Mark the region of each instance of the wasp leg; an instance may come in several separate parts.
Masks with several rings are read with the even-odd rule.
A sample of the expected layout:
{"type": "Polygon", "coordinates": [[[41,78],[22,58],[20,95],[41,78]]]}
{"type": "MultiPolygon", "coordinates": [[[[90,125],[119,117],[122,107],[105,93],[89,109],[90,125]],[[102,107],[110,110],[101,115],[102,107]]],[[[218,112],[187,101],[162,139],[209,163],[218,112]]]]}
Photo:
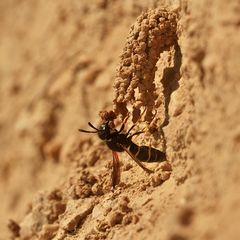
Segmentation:
{"type": "Polygon", "coordinates": [[[128,131],[126,135],[127,137],[129,135],[131,131],[135,126],[135,125],[136,124],[132,125],[130,129],[128,131]]]}
{"type": "MultiPolygon", "coordinates": [[[[145,132],[146,130],[146,128],[145,128],[141,131],[139,131],[129,136],[129,138],[131,138],[136,135],[138,135],[145,132]]],[[[135,125],[133,125],[129,130],[127,134],[128,135],[135,125]]]]}
{"type": "Polygon", "coordinates": [[[124,119],[120,129],[120,130],[116,132],[121,133],[122,132],[127,121],[129,117],[129,113],[124,119]]]}
{"type": "Polygon", "coordinates": [[[141,131],[138,131],[140,132],[137,132],[133,134],[128,137],[129,138],[131,139],[133,136],[138,135],[145,132],[141,131]]]}
{"type": "Polygon", "coordinates": [[[117,133],[121,133],[123,130],[125,125],[124,122],[121,126],[120,130],[118,131],[117,132],[117,133]]]}
{"type": "Polygon", "coordinates": [[[126,123],[130,115],[128,112],[128,115],[124,118],[123,123],[124,125],[126,123]]]}
{"type": "Polygon", "coordinates": [[[114,190],[115,188],[115,187],[118,183],[119,185],[120,179],[120,164],[117,152],[112,151],[113,158],[112,169],[112,186],[114,190]]]}

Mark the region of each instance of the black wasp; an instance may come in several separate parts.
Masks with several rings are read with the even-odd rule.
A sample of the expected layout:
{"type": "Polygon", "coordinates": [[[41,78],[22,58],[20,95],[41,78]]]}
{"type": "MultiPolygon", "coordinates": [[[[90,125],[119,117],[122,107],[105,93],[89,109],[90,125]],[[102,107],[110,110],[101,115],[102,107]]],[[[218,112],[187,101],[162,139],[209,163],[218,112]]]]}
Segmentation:
{"type": "Polygon", "coordinates": [[[79,129],[80,132],[93,133],[97,133],[99,138],[103,140],[112,151],[113,157],[112,179],[112,183],[113,189],[120,181],[120,165],[118,156],[117,152],[121,152],[126,151],[131,157],[142,169],[148,173],[154,172],[145,167],[141,162],[160,162],[166,160],[166,154],[163,152],[151,147],[147,146],[139,146],[132,142],[132,137],[139,134],[144,133],[141,131],[130,134],[131,130],[136,126],[134,125],[130,128],[127,133],[123,133],[124,127],[124,122],[119,130],[111,127],[109,123],[111,121],[106,121],[100,125],[99,129],[95,127],[88,121],[88,125],[96,131],[90,131],[79,129]]]}

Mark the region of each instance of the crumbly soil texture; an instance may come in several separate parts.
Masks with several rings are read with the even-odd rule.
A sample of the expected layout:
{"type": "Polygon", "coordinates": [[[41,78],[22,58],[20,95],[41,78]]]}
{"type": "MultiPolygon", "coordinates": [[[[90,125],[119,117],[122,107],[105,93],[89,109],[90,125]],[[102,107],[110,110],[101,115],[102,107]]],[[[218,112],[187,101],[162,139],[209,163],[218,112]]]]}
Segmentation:
{"type": "Polygon", "coordinates": [[[124,239],[129,240],[192,240],[196,239],[216,240],[239,239],[240,197],[240,74],[239,56],[240,50],[240,2],[236,0],[201,0],[155,0],[129,1],[99,0],[65,1],[61,0],[43,1],[0,0],[0,155],[0,194],[1,198],[0,217],[0,240],[76,240],[124,239]],[[93,131],[88,122],[97,128],[103,121],[109,121],[110,126],[119,129],[125,123],[125,133],[134,123],[131,133],[143,131],[131,139],[138,145],[150,146],[167,153],[163,162],[143,163],[153,173],[148,173],[138,166],[126,151],[119,153],[121,179],[114,190],[112,184],[113,153],[95,133],[78,132],[78,128],[93,131]]]}

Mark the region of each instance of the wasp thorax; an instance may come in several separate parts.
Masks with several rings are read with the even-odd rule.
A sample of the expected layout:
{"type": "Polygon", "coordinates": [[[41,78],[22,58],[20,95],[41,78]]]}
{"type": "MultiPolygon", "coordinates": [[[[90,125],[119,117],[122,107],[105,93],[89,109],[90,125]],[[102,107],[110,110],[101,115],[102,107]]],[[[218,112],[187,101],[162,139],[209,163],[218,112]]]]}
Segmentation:
{"type": "Polygon", "coordinates": [[[99,138],[103,140],[108,139],[109,139],[111,135],[110,131],[110,127],[108,126],[108,122],[103,124],[99,127],[98,134],[99,138]]]}

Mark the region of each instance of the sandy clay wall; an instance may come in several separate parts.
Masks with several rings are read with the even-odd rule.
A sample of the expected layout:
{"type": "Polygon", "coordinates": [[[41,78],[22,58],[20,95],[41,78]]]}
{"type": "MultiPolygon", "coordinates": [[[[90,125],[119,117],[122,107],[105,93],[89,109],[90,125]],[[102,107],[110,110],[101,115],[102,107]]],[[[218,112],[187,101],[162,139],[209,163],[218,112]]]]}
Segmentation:
{"type": "Polygon", "coordinates": [[[104,239],[155,239],[179,240],[198,239],[239,239],[240,199],[240,69],[239,59],[240,47],[240,4],[238,0],[187,1],[167,0],[118,0],[67,1],[59,0],[46,1],[14,0],[1,0],[0,5],[0,165],[0,239],[39,239],[43,240],[104,239]],[[94,134],[79,132],[79,128],[89,130],[88,121],[97,126],[105,119],[111,119],[116,115],[114,125],[119,129],[121,121],[128,116],[125,129],[129,129],[134,122],[135,127],[131,132],[144,131],[132,140],[139,145],[151,146],[165,152],[167,161],[159,163],[144,163],[154,173],[148,174],[136,164],[126,152],[120,153],[121,180],[113,192],[111,183],[112,151],[94,134]]]}

